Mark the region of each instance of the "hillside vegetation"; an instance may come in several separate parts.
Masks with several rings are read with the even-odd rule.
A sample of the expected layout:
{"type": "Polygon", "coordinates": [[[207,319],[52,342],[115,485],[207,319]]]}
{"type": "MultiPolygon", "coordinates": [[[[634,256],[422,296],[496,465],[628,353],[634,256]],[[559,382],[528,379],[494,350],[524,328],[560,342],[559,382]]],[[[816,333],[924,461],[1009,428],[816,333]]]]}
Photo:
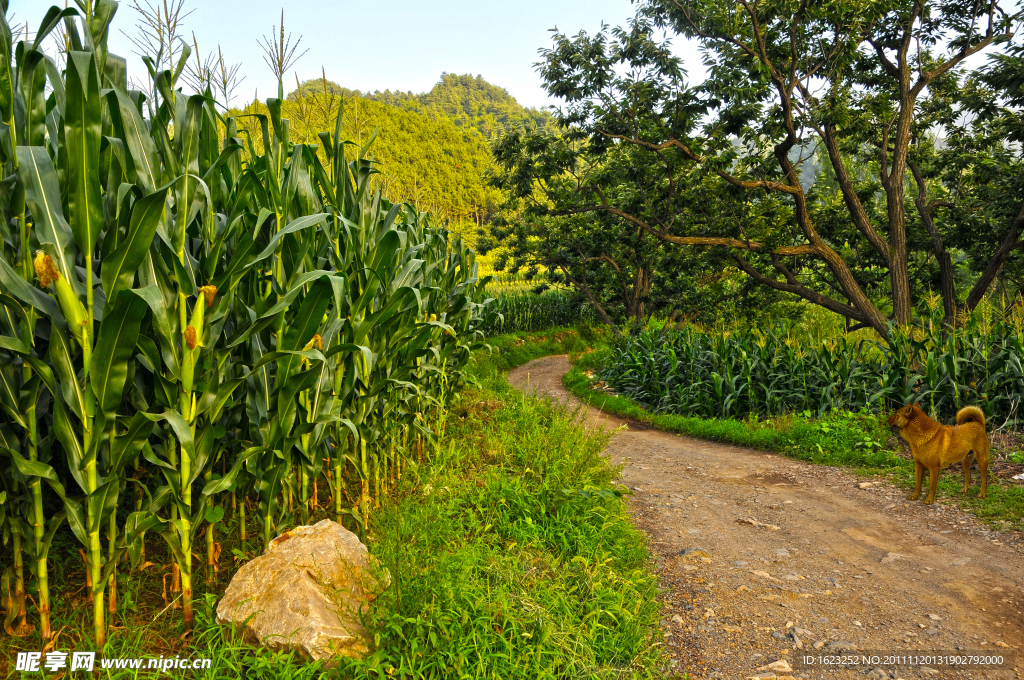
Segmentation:
{"type": "Polygon", "coordinates": [[[433,117],[450,119],[459,126],[476,130],[489,141],[511,127],[538,128],[554,128],[553,118],[547,112],[521,106],[505,89],[489,83],[480,76],[462,75],[443,73],[439,82],[429,92],[417,95],[390,90],[364,95],[369,98],[406,110],[426,114],[433,117]]]}
{"type": "MultiPolygon", "coordinates": [[[[444,74],[432,90],[420,94],[387,90],[368,93],[348,89],[325,77],[302,82],[285,98],[281,116],[288,119],[292,137],[297,143],[320,144],[320,133],[333,132],[336,116],[342,111],[342,137],[353,141],[347,152],[353,159],[373,139],[365,153],[378,162],[383,173],[377,178],[386,196],[395,202],[410,200],[423,209],[451,220],[472,245],[477,228],[487,223],[497,210],[501,193],[486,184],[485,174],[493,165],[488,141],[510,127],[547,127],[553,124],[549,113],[521,106],[507,91],[477,76],[444,74]]],[[[240,118],[240,127],[247,131],[257,151],[261,151],[259,118],[240,118]]],[[[269,114],[263,101],[247,105],[239,114],[269,114]]]]}

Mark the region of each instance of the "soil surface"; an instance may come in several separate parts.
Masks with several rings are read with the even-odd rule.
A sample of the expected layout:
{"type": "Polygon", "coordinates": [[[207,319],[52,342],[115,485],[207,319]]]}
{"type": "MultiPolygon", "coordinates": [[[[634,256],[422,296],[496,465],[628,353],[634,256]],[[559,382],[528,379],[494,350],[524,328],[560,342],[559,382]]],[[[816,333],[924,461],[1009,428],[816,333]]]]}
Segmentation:
{"type": "MultiPolygon", "coordinates": [[[[591,425],[615,431],[606,451],[612,462],[625,464],[619,482],[634,492],[628,501],[636,524],[647,533],[662,593],[664,642],[675,675],[701,679],[782,678],[1021,678],[1024,633],[1024,551],[1017,533],[997,532],[939,498],[934,506],[906,500],[907,492],[879,480],[858,478],[842,468],[808,464],[774,454],[665,433],[586,407],[584,414],[591,425]],[[933,655],[1001,656],[1011,661],[1000,670],[978,665],[973,670],[951,669],[926,658],[924,664],[898,665],[884,662],[916,655],[919,659],[933,655]],[[859,664],[865,651],[877,652],[877,663],[859,664]],[[822,665],[823,661],[854,661],[857,665],[822,665]]],[[[561,384],[570,364],[565,355],[539,359],[508,373],[511,384],[526,392],[546,396],[576,409],[581,406],[561,384]]],[[[958,466],[942,474],[962,474],[958,466]]]]}

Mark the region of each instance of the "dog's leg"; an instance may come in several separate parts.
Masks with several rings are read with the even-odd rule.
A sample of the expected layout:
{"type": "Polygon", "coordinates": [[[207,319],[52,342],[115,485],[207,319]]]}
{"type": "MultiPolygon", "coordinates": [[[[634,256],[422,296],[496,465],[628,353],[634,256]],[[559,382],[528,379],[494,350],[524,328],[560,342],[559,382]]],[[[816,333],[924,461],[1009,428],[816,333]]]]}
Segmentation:
{"type": "Polygon", "coordinates": [[[964,484],[961,493],[967,493],[971,484],[971,476],[972,468],[975,458],[976,457],[973,451],[967,454],[962,462],[964,473],[964,484]]]}
{"type": "Polygon", "coordinates": [[[920,497],[922,489],[922,482],[924,467],[922,463],[915,459],[914,461],[915,469],[915,491],[909,498],[909,500],[918,500],[920,497]]]}
{"type": "Polygon", "coordinates": [[[989,456],[990,441],[986,436],[978,445],[977,457],[979,464],[979,468],[981,479],[981,488],[979,498],[986,498],[987,489],[989,456]]]}
{"type": "Polygon", "coordinates": [[[926,504],[930,504],[934,503],[937,491],[937,487],[940,471],[939,465],[928,466],[929,474],[929,490],[928,495],[924,502],[926,504]]]}

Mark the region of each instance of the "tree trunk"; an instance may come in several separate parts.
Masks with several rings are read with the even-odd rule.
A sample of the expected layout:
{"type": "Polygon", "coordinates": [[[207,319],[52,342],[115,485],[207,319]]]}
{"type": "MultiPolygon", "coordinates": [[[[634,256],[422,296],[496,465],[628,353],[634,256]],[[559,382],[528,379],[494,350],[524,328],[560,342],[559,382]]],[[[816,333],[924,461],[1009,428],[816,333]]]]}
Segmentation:
{"type": "Polygon", "coordinates": [[[560,266],[567,279],[575,287],[583,292],[593,306],[604,323],[610,327],[618,338],[622,337],[621,331],[617,327],[610,317],[591,292],[589,288],[585,283],[578,281],[571,275],[566,267],[560,266]]]}
{"type": "Polygon", "coordinates": [[[906,218],[903,203],[904,197],[902,177],[894,177],[887,189],[888,217],[890,233],[890,245],[892,249],[890,275],[893,304],[893,319],[899,326],[907,325],[912,319],[912,307],[910,295],[909,275],[908,271],[909,263],[906,234],[906,218]]]}

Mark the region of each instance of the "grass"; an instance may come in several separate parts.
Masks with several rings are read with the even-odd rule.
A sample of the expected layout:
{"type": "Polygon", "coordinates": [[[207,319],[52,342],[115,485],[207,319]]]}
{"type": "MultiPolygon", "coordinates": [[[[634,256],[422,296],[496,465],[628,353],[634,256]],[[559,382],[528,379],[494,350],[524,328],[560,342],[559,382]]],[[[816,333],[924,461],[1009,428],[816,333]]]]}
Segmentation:
{"type": "MultiPolygon", "coordinates": [[[[368,548],[390,575],[390,586],[380,594],[365,618],[375,649],[365,660],[345,660],[329,677],[354,678],[662,678],[666,663],[659,646],[657,584],[647,565],[645,536],[631,525],[620,487],[611,484],[618,474],[601,455],[605,435],[582,429],[578,417],[517,393],[504,378],[505,369],[551,353],[580,354],[604,336],[591,330],[556,329],[542,333],[517,333],[490,340],[494,351],[477,353],[474,386],[466,390],[447,415],[444,434],[429,463],[409,468],[372,518],[368,548]]],[[[172,671],[186,678],[319,678],[328,670],[321,664],[309,664],[294,654],[276,653],[239,643],[229,629],[215,624],[215,605],[233,572],[223,557],[219,582],[205,591],[202,577],[197,579],[196,627],[190,635],[180,625],[180,611],[166,610],[160,593],[167,560],[154,536],[147,547],[147,559],[157,564],[143,573],[122,574],[121,603],[114,628],[96,658],[157,656],[213,659],[209,671],[172,671]]],[[[71,538],[53,550],[60,636],[53,648],[59,651],[92,650],[88,611],[82,599],[83,566],[71,538]]],[[[41,651],[38,633],[24,638],[5,637],[0,645],[0,676],[20,677],[13,664],[17,651],[41,651]]],[[[233,516],[219,537],[225,557],[239,548],[233,516]]],[[[147,677],[148,671],[104,670],[98,674],[108,678],[147,677]]]]}
{"type": "MultiPolygon", "coordinates": [[[[882,477],[905,489],[914,489],[914,462],[906,455],[897,454],[897,447],[903,448],[882,415],[865,410],[857,412],[835,411],[821,419],[807,414],[794,414],[762,420],[715,419],[653,413],[628,398],[607,393],[597,388],[592,372],[609,358],[608,349],[599,349],[593,352],[581,355],[564,379],[565,386],[581,401],[604,411],[663,430],[706,440],[726,443],[773,452],[817,464],[850,467],[857,475],[882,477]]],[[[967,494],[960,494],[963,479],[960,465],[943,470],[938,487],[937,502],[957,504],[991,525],[1001,529],[1024,530],[1024,488],[990,476],[986,499],[979,499],[979,475],[972,475],[972,487],[967,494]]],[[[926,493],[928,481],[926,472],[924,483],[926,493]]]]}
{"type": "Polygon", "coordinates": [[[492,351],[478,355],[476,372],[478,376],[493,379],[496,374],[524,364],[538,358],[560,354],[568,354],[574,361],[597,348],[606,348],[611,339],[607,327],[583,325],[578,327],[561,327],[539,332],[518,332],[500,335],[487,339],[492,351]]]}
{"type": "Polygon", "coordinates": [[[646,568],[647,555],[643,535],[631,525],[619,489],[611,484],[617,474],[600,455],[605,437],[585,431],[576,419],[517,393],[495,372],[453,417],[445,446],[422,477],[411,481],[404,496],[377,517],[382,537],[375,550],[398,584],[381,597],[370,623],[377,632],[377,651],[368,660],[350,665],[354,678],[373,677],[382,671],[388,677],[558,678],[654,677],[662,665],[653,636],[658,620],[657,585],[646,568]]]}

